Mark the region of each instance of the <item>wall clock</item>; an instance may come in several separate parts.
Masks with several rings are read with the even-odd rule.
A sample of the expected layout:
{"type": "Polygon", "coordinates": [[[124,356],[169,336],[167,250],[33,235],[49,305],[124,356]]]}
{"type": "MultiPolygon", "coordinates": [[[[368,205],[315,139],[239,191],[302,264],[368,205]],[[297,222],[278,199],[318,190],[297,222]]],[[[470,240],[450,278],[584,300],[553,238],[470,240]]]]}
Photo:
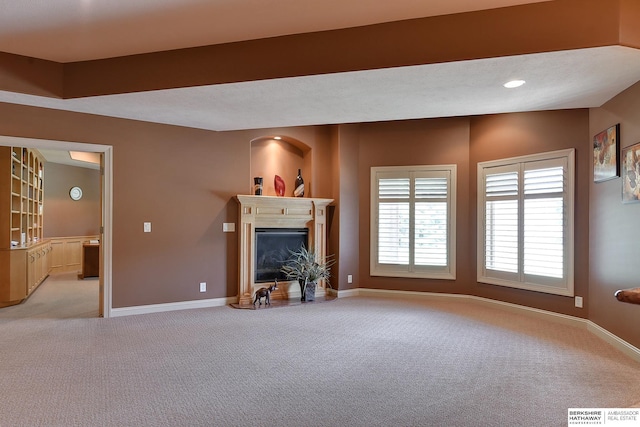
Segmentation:
{"type": "Polygon", "coordinates": [[[80,200],[82,197],[82,191],[80,187],[75,186],[71,188],[69,192],[70,198],[75,201],[80,200]]]}

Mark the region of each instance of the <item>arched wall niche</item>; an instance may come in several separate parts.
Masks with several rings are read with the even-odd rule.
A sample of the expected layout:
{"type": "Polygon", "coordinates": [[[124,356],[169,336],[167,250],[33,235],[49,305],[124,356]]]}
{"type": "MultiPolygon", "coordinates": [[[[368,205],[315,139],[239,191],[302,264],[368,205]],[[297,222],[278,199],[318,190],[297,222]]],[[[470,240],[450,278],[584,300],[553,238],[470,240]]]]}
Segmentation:
{"type": "Polygon", "coordinates": [[[310,182],[312,177],[311,152],[311,147],[296,138],[282,135],[272,135],[259,137],[251,140],[251,177],[249,177],[250,194],[253,194],[254,184],[254,177],[263,177],[263,195],[270,196],[276,196],[274,181],[275,175],[279,175],[285,182],[285,197],[293,197],[293,193],[298,169],[300,169],[305,183],[305,196],[309,197],[310,182]]]}

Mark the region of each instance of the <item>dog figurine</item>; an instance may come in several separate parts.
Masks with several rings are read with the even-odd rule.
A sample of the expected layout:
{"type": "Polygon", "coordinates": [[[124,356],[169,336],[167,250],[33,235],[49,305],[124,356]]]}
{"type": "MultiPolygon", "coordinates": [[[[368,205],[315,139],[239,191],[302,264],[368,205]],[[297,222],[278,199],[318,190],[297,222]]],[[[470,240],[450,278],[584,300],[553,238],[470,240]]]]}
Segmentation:
{"type": "Polygon", "coordinates": [[[256,291],[254,300],[253,304],[255,308],[256,301],[257,302],[258,302],[260,307],[262,303],[261,299],[264,298],[265,300],[265,306],[267,305],[271,305],[270,300],[270,295],[272,291],[278,289],[277,284],[278,286],[278,283],[276,279],[275,283],[267,288],[261,288],[256,291]]]}

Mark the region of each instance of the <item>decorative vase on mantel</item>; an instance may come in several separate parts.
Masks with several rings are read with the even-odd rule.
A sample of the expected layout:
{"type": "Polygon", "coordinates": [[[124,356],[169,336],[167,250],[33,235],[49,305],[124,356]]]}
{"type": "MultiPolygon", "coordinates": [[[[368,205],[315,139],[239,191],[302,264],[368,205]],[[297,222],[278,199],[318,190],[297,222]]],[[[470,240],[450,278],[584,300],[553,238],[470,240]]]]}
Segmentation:
{"type": "Polygon", "coordinates": [[[276,194],[276,195],[281,197],[284,196],[285,192],[285,183],[283,179],[278,175],[275,175],[274,180],[274,187],[276,194]]]}
{"type": "Polygon", "coordinates": [[[263,189],[263,178],[261,177],[254,177],[254,194],[257,195],[262,195],[263,189]]]}
{"type": "Polygon", "coordinates": [[[301,175],[301,169],[298,169],[298,173],[295,182],[294,196],[297,197],[303,197],[304,195],[304,183],[303,179],[301,175]]]}

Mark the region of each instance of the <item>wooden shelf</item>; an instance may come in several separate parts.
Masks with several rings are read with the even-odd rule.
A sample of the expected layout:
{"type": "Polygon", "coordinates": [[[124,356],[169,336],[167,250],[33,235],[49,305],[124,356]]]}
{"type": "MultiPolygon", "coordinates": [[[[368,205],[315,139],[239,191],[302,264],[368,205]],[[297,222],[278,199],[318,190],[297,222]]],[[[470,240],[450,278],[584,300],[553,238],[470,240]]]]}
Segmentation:
{"type": "Polygon", "coordinates": [[[13,304],[25,298],[42,282],[49,272],[48,254],[51,250],[50,244],[43,241],[43,199],[44,171],[42,158],[38,151],[22,147],[0,147],[0,306],[13,304]]]}

